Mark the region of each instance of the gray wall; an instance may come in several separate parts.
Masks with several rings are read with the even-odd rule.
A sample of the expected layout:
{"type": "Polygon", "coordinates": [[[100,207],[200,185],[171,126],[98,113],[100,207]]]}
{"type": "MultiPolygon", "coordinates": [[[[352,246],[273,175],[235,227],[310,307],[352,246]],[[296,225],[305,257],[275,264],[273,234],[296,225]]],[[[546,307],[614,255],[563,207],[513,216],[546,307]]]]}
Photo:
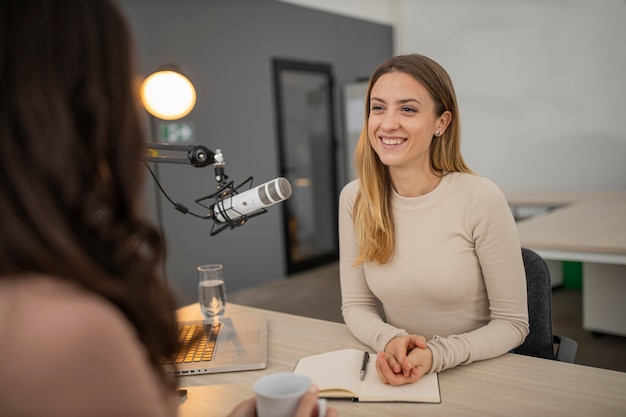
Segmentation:
{"type": "MultiPolygon", "coordinates": [[[[255,186],[279,176],[279,167],[271,66],[271,58],[276,57],[332,64],[335,77],[336,134],[342,146],[341,106],[341,86],[357,78],[367,76],[376,65],[393,54],[392,30],[390,26],[313,10],[270,0],[191,1],[120,0],[120,5],[127,15],[135,35],[139,69],[144,77],[164,63],[175,62],[194,84],[198,95],[196,107],[185,119],[195,124],[196,142],[212,149],[222,149],[227,163],[226,172],[237,184],[253,174],[255,186]]],[[[210,237],[211,222],[180,214],[160,196],[163,211],[163,223],[168,250],[166,267],[170,282],[183,304],[196,301],[195,265],[217,262],[225,264],[227,292],[284,277],[286,273],[281,213],[278,206],[270,207],[268,213],[251,220],[242,227],[210,237]]],[[[200,213],[207,211],[193,201],[216,190],[212,167],[201,168],[164,164],[159,164],[161,183],[173,199],[200,213]]],[[[154,211],[153,183],[147,182],[148,205],[154,211]]],[[[340,163],[345,160],[340,147],[337,157],[340,163]]],[[[338,172],[346,172],[340,165],[338,172]]],[[[339,177],[340,185],[346,180],[339,177]]]]}

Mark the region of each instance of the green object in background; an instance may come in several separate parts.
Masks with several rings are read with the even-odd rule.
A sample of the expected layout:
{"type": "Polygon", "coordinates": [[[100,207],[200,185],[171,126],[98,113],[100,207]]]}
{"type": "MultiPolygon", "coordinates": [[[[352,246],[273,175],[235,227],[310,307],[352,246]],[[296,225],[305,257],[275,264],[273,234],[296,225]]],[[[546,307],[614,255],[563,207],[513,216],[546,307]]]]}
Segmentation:
{"type": "Polygon", "coordinates": [[[563,261],[563,286],[569,288],[582,289],[582,262],[563,261]]]}
{"type": "Polygon", "coordinates": [[[195,141],[194,123],[187,121],[178,121],[176,122],[162,122],[159,126],[159,140],[172,144],[189,144],[195,141]]]}

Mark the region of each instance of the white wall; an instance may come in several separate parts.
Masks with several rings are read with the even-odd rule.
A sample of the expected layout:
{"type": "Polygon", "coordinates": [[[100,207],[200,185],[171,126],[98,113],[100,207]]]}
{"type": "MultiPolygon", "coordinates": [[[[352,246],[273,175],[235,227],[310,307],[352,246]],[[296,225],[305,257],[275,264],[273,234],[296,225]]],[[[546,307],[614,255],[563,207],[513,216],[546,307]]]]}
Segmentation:
{"type": "Polygon", "coordinates": [[[417,52],[433,57],[448,70],[457,88],[463,126],[463,151],[468,163],[480,174],[490,177],[505,189],[626,189],[626,3],[616,0],[580,1],[570,0],[528,1],[452,0],[436,1],[404,1],[396,29],[398,53],[417,52]]]}
{"type": "MultiPolygon", "coordinates": [[[[527,190],[626,189],[626,0],[499,0],[387,0],[384,16],[392,16],[396,54],[417,52],[432,57],[448,69],[457,90],[463,127],[463,152],[467,162],[477,173],[491,178],[502,187],[510,191],[527,190]]],[[[336,13],[347,14],[346,5],[353,4],[355,17],[366,18],[359,1],[336,0],[326,5],[339,4],[336,13]]],[[[319,0],[309,0],[312,8],[319,0]]],[[[302,6],[307,0],[297,0],[302,6]]]]}

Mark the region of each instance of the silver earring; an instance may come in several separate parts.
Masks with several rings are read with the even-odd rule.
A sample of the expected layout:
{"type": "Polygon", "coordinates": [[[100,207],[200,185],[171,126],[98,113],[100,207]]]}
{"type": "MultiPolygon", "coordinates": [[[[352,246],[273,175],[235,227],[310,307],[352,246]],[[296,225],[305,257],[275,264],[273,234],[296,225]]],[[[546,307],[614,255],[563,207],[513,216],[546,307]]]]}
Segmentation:
{"type": "Polygon", "coordinates": [[[438,129],[435,133],[435,137],[439,137],[441,134],[441,133],[438,129]]]}

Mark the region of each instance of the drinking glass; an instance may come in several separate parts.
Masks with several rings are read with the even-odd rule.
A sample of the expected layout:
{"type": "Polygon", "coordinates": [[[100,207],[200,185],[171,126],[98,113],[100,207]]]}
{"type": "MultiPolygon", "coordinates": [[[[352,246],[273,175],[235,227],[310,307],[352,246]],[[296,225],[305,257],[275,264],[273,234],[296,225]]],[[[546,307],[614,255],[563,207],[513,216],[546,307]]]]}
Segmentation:
{"type": "Polygon", "coordinates": [[[226,301],[226,296],[223,269],[223,264],[206,264],[197,267],[198,279],[198,299],[203,316],[207,319],[213,319],[223,317],[225,311],[226,301]]]}

